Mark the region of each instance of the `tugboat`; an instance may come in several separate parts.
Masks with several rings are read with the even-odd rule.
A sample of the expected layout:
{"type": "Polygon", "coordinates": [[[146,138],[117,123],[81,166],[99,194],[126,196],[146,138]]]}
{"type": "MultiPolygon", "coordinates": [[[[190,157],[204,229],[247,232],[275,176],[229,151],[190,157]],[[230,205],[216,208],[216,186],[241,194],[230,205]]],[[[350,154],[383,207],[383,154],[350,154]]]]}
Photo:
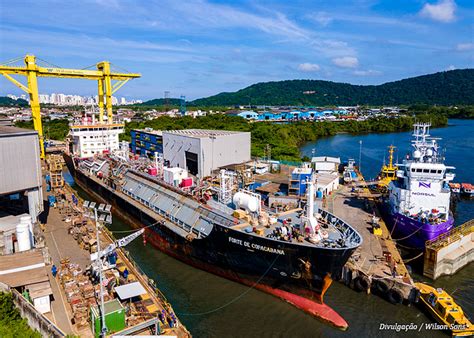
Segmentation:
{"type": "Polygon", "coordinates": [[[386,192],[388,186],[391,181],[396,180],[397,176],[396,175],[398,168],[398,167],[393,165],[393,156],[395,148],[392,144],[388,147],[389,149],[389,161],[388,165],[383,165],[379,174],[378,179],[377,187],[379,191],[384,192],[386,192]]]}
{"type": "Polygon", "coordinates": [[[387,224],[392,227],[396,239],[408,246],[415,249],[424,249],[426,240],[431,240],[453,228],[454,219],[450,210],[450,201],[451,193],[448,183],[454,179],[454,167],[445,165],[437,143],[437,139],[430,137],[429,133],[430,123],[416,123],[414,127],[414,138],[412,142],[413,150],[412,155],[407,157],[402,164],[398,164],[397,179],[390,182],[388,188],[388,200],[385,201],[388,208],[387,224]]]}
{"type": "Polygon", "coordinates": [[[423,283],[415,283],[416,287],[420,290],[420,304],[422,304],[430,314],[440,325],[437,329],[443,329],[451,331],[453,337],[470,337],[474,335],[474,327],[464,313],[461,307],[455,303],[451,296],[444,290],[440,288],[435,288],[423,283]]]}
{"type": "Polygon", "coordinates": [[[357,181],[357,174],[355,171],[355,160],[353,159],[348,159],[348,163],[346,167],[344,168],[343,177],[345,183],[350,183],[354,181],[357,181]]]}

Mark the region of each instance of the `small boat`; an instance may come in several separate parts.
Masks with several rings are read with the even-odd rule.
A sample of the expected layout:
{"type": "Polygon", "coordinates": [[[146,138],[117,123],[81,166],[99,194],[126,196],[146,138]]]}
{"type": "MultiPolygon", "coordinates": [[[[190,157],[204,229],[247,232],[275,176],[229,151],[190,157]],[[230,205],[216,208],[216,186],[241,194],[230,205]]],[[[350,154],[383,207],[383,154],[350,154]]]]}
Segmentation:
{"type": "Polygon", "coordinates": [[[469,183],[462,183],[461,186],[461,194],[462,194],[468,197],[474,197],[474,185],[473,185],[469,183]]]}
{"type": "Polygon", "coordinates": [[[447,330],[451,331],[453,337],[465,337],[474,335],[474,326],[465,315],[461,307],[455,303],[451,296],[444,290],[440,288],[435,288],[423,283],[415,283],[416,287],[420,290],[420,302],[427,310],[434,319],[447,330]]]}
{"type": "Polygon", "coordinates": [[[459,194],[461,191],[461,185],[458,183],[449,183],[449,188],[450,186],[451,193],[455,194],[459,194]]]}
{"type": "Polygon", "coordinates": [[[343,178],[345,183],[348,183],[359,180],[358,179],[357,174],[355,171],[355,163],[354,159],[349,159],[348,162],[347,166],[345,168],[343,174],[343,178]]]}

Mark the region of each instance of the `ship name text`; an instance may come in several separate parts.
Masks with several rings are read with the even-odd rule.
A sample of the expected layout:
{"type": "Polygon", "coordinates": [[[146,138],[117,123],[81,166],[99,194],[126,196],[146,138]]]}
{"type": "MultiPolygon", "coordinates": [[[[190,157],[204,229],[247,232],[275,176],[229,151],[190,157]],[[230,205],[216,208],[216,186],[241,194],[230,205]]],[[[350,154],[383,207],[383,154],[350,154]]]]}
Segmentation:
{"type": "Polygon", "coordinates": [[[268,252],[281,255],[285,255],[285,254],[284,250],[280,249],[273,248],[253,243],[252,243],[231,237],[229,237],[229,242],[243,246],[247,248],[268,252]]]}

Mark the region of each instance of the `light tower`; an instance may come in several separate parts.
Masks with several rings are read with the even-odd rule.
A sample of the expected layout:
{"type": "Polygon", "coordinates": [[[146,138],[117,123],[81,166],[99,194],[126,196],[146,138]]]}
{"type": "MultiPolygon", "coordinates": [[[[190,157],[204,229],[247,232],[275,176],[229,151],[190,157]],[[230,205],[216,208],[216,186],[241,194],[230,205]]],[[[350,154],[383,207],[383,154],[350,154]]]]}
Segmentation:
{"type": "Polygon", "coordinates": [[[102,227],[103,223],[112,224],[111,205],[100,204],[97,208],[96,202],[84,201],[83,206],[91,211],[91,212],[84,215],[95,221],[96,229],[97,253],[96,263],[98,270],[99,274],[100,292],[100,301],[101,323],[101,331],[100,336],[105,338],[107,330],[105,319],[104,300],[103,280],[102,271],[103,267],[102,262],[100,255],[101,250],[100,247],[100,228],[102,227]]]}

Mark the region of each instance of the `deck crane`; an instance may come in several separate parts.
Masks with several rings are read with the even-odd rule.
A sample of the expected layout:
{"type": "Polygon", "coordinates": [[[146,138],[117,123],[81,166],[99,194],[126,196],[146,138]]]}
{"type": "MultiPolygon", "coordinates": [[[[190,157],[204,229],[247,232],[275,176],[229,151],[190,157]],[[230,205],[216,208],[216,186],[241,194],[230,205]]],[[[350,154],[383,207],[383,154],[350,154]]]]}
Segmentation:
{"type": "MultiPolygon", "coordinates": [[[[105,249],[100,251],[99,256],[99,258],[106,257],[112,253],[115,249],[126,246],[127,245],[135,239],[144,233],[145,228],[143,228],[139,230],[108,245],[105,249]]],[[[97,254],[99,253],[92,253],[90,257],[91,257],[91,261],[96,261],[97,259],[97,254]]]]}
{"type": "Polygon", "coordinates": [[[110,62],[104,61],[97,63],[97,70],[83,69],[69,69],[48,65],[45,67],[38,65],[34,55],[26,55],[24,59],[25,66],[11,66],[21,58],[14,59],[0,65],[0,73],[10,81],[28,94],[32,113],[34,128],[38,133],[40,146],[40,155],[41,159],[45,158],[44,144],[40,108],[37,77],[73,78],[95,80],[98,82],[98,89],[99,121],[103,124],[104,102],[107,111],[108,123],[112,123],[112,95],[126,83],[131,79],[140,77],[141,75],[136,73],[116,72],[112,72],[110,62]],[[10,75],[22,75],[27,77],[27,84],[26,86],[10,75]],[[113,84],[112,81],[118,81],[113,84]]]}

